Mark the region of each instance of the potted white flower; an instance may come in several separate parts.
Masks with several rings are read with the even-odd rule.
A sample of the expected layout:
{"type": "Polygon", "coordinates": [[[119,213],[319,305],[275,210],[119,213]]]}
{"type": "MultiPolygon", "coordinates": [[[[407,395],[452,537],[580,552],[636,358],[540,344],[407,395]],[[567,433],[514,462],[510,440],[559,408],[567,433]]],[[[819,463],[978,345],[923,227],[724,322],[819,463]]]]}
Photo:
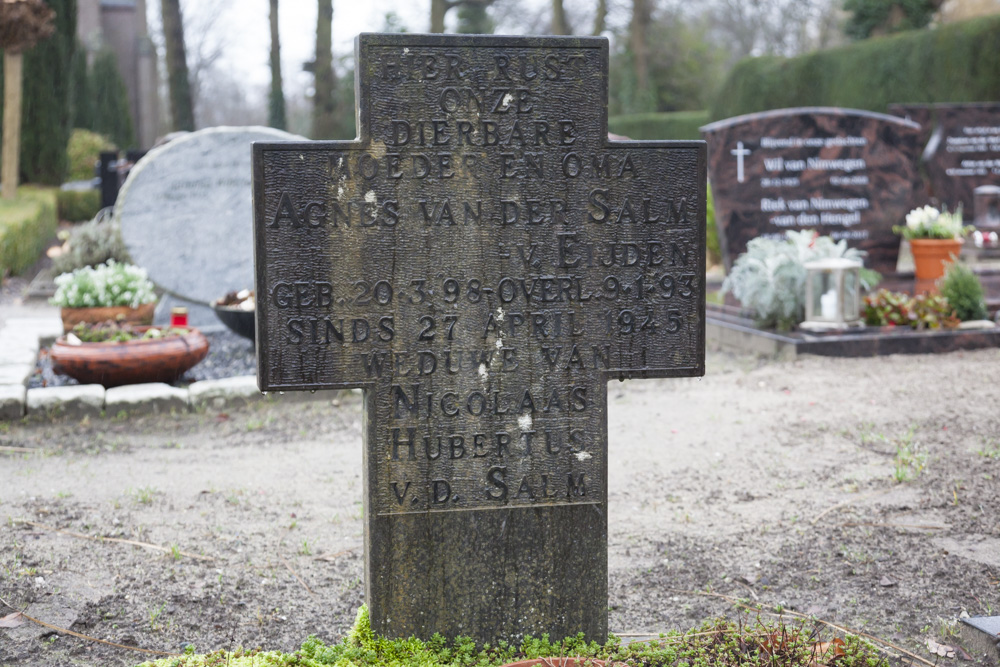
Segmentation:
{"type": "Polygon", "coordinates": [[[133,265],[120,263],[110,258],[107,263],[92,267],[85,267],[56,277],[57,291],[49,302],[60,307],[65,332],[69,331],[79,322],[92,323],[107,321],[123,321],[132,324],[151,324],[157,299],[153,284],[149,279],[145,270],[133,265]]]}
{"type": "Polygon", "coordinates": [[[916,279],[921,280],[936,280],[944,275],[945,265],[960,254],[963,238],[973,229],[963,225],[962,207],[951,213],[928,205],[911,210],[906,216],[906,226],[894,226],[893,231],[909,240],[914,260],[916,279]]]}

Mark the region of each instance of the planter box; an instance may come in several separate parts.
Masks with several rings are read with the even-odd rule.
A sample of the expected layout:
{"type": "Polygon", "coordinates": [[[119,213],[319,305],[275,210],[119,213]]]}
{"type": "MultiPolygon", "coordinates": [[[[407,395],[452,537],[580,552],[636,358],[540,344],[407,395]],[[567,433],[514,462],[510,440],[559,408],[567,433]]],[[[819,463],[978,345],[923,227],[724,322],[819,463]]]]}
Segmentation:
{"type": "MultiPolygon", "coordinates": [[[[173,382],[207,355],[209,344],[202,332],[192,328],[183,335],[152,339],[117,342],[83,343],[76,345],[67,344],[65,336],[61,337],[53,344],[50,353],[54,371],[75,378],[82,384],[99,384],[108,387],[130,384],[158,382],[173,382]]],[[[150,327],[137,327],[138,332],[144,331],[150,327]]]]}

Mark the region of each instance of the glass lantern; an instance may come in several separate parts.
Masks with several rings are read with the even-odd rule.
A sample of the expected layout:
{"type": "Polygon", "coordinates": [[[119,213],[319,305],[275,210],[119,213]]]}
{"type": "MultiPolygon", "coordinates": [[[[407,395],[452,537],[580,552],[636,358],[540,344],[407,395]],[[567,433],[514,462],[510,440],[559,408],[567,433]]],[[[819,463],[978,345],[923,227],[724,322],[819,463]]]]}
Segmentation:
{"type": "Polygon", "coordinates": [[[862,266],[860,261],[841,258],[828,258],[805,263],[804,267],[807,271],[805,290],[806,319],[801,325],[802,329],[812,331],[830,331],[862,326],[860,314],[860,270],[862,266]]]}

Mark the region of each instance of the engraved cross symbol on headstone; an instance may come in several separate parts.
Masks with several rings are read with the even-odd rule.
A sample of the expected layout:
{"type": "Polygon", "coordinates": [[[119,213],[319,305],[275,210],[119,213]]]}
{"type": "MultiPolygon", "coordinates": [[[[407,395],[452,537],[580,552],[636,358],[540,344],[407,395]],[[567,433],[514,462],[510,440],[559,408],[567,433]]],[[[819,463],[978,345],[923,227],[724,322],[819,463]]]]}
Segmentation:
{"type": "Polygon", "coordinates": [[[745,179],[744,174],[744,157],[751,154],[751,150],[745,148],[741,140],[737,144],[737,148],[730,151],[731,154],[737,157],[737,180],[739,183],[743,183],[745,179]]]}
{"type": "MultiPolygon", "coordinates": [[[[606,122],[608,44],[605,39],[363,35],[357,41],[360,139],[348,142],[256,143],[253,148],[256,263],[258,375],[262,391],[364,387],[364,462],[365,582],[373,628],[390,636],[468,635],[480,641],[583,632],[597,640],[607,634],[607,379],[701,376],[704,368],[705,150],[703,142],[608,142],[606,122]]],[[[619,443],[617,456],[628,456],[628,443],[619,443]]]]}

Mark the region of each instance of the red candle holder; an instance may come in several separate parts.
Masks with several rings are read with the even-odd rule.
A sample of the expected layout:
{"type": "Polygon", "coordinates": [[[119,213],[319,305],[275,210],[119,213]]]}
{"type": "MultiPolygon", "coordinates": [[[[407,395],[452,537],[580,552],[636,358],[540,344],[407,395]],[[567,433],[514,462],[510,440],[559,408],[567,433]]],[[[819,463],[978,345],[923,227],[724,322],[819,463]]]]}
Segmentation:
{"type": "Polygon", "coordinates": [[[170,327],[188,327],[188,310],[184,307],[172,307],[171,314],[170,327]]]}

